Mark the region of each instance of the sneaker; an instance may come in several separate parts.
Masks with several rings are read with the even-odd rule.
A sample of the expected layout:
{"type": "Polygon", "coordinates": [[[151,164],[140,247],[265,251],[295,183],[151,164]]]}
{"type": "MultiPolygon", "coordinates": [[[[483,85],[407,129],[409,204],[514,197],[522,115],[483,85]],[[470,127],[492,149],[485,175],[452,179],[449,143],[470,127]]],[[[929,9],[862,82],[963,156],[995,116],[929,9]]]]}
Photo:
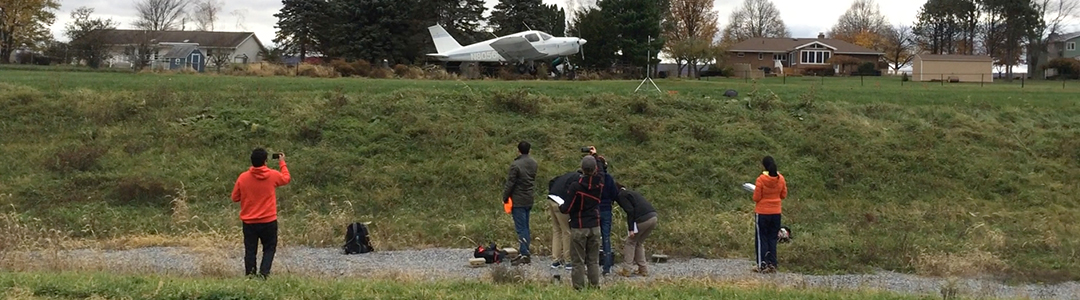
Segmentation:
{"type": "Polygon", "coordinates": [[[641,269],[639,268],[638,270],[633,273],[633,274],[638,275],[643,277],[647,277],[648,275],[648,271],[643,269],[641,269]]]}
{"type": "Polygon", "coordinates": [[[552,270],[553,269],[557,269],[561,267],[562,266],[561,262],[557,261],[553,262],[551,265],[552,270]]]}
{"type": "Polygon", "coordinates": [[[617,274],[624,277],[630,277],[631,273],[628,269],[625,269],[621,268],[615,273],[617,274]]]}
{"type": "Polygon", "coordinates": [[[573,268],[571,264],[567,263],[566,265],[565,263],[565,270],[572,271],[573,268]]]}
{"type": "Polygon", "coordinates": [[[527,256],[519,256],[517,257],[511,261],[512,266],[515,266],[523,264],[531,264],[531,259],[527,256]]]}
{"type": "Polygon", "coordinates": [[[776,273],[777,271],[777,269],[775,265],[767,265],[763,271],[761,272],[764,273],[776,273]]]}

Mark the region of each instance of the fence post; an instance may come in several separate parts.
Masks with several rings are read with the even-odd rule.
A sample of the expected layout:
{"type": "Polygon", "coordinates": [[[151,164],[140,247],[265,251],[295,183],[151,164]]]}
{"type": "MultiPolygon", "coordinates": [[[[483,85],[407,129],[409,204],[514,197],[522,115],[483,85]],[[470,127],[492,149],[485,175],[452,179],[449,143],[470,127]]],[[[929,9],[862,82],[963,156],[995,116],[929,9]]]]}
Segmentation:
{"type": "Polygon", "coordinates": [[[985,78],[985,74],[980,74],[980,86],[982,87],[984,86],[985,78]]]}
{"type": "Polygon", "coordinates": [[[860,76],[861,86],[865,86],[864,79],[864,77],[861,73],[860,76]]]}
{"type": "Polygon", "coordinates": [[[1064,90],[1066,87],[1065,80],[1063,76],[1059,76],[1062,77],[1062,86],[1064,90]]]}
{"type": "Polygon", "coordinates": [[[944,78],[943,74],[944,73],[940,74],[940,78],[941,86],[945,85],[944,84],[944,78]]]}
{"type": "Polygon", "coordinates": [[[744,82],[747,83],[749,82],[749,77],[748,72],[750,71],[745,71],[744,69],[744,82]]]}
{"type": "Polygon", "coordinates": [[[1024,88],[1026,83],[1026,76],[1022,76],[1021,78],[1022,84],[1022,88],[1024,88]]]}
{"type": "Polygon", "coordinates": [[[786,84],[786,73],[783,77],[783,84],[786,84]]]}

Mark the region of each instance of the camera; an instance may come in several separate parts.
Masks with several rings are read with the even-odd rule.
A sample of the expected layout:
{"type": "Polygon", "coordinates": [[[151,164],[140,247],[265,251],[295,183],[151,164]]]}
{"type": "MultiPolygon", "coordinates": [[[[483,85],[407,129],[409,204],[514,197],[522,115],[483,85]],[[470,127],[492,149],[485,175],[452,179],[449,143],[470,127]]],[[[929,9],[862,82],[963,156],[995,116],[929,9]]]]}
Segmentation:
{"type": "Polygon", "coordinates": [[[276,160],[280,158],[280,153],[276,153],[272,154],[271,158],[276,160]]]}
{"type": "Polygon", "coordinates": [[[586,146],[580,149],[582,153],[590,153],[592,149],[592,147],[586,146]]]}

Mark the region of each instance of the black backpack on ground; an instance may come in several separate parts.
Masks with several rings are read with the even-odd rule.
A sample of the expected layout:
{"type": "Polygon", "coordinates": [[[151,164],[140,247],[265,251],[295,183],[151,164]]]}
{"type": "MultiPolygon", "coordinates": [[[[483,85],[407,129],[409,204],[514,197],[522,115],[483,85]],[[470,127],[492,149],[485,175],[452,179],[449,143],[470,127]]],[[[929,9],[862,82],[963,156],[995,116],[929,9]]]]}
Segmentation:
{"type": "Polygon", "coordinates": [[[356,254],[374,251],[373,247],[370,244],[368,233],[368,229],[363,223],[352,223],[347,228],[347,232],[345,238],[345,245],[343,247],[345,254],[356,254]]]}
{"type": "Polygon", "coordinates": [[[474,258],[484,258],[486,264],[497,263],[501,263],[508,254],[507,252],[502,250],[498,249],[496,243],[491,243],[490,245],[486,246],[481,245],[476,248],[474,252],[474,258]]]}

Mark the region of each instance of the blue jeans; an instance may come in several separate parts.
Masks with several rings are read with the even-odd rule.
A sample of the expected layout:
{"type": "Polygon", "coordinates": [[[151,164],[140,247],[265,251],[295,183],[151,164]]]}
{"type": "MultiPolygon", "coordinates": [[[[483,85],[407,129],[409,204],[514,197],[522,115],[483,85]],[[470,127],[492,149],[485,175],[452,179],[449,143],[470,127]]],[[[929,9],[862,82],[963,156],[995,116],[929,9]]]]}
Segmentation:
{"type": "Polygon", "coordinates": [[[519,243],[519,254],[523,256],[531,256],[529,250],[530,234],[529,219],[532,206],[529,207],[513,207],[511,211],[514,223],[516,234],[517,232],[519,243]]]}
{"type": "Polygon", "coordinates": [[[611,241],[610,239],[612,223],[612,210],[600,210],[601,232],[603,256],[600,258],[602,267],[604,273],[609,273],[613,263],[613,253],[611,247],[611,241]]]}

